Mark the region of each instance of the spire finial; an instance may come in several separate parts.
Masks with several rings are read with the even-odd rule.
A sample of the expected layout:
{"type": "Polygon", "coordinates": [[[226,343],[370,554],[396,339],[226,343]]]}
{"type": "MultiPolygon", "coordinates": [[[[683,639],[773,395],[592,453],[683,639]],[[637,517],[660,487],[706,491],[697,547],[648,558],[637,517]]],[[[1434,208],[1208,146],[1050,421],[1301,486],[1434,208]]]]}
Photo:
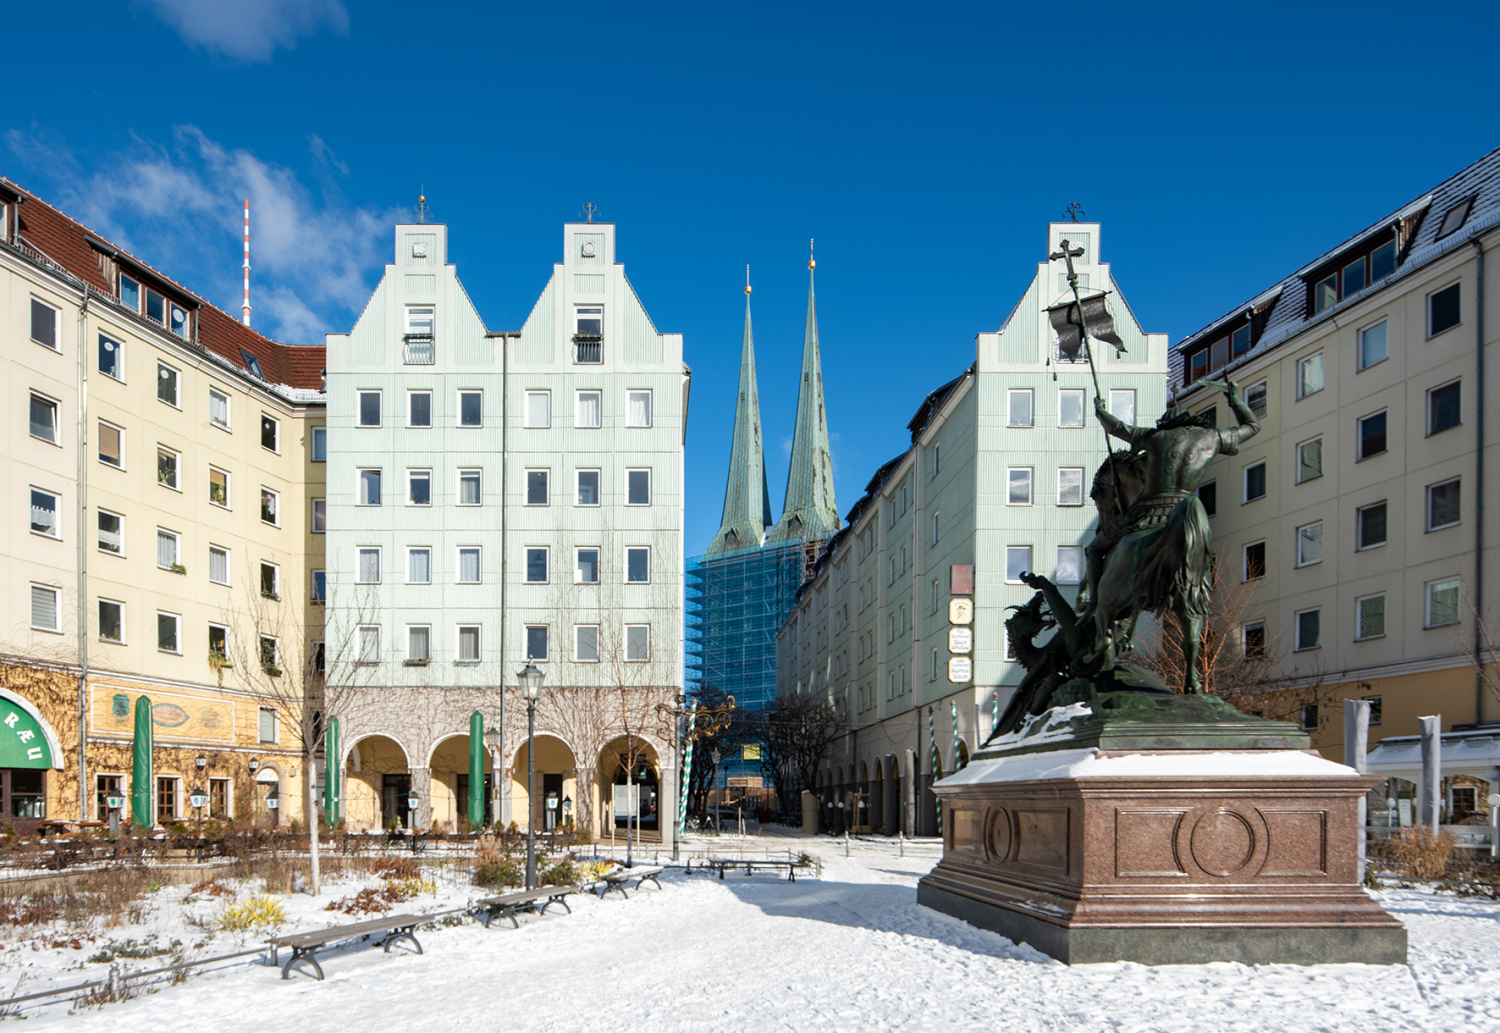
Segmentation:
{"type": "Polygon", "coordinates": [[[411,212],[416,218],[418,223],[425,223],[427,218],[431,213],[425,199],[425,183],[420,188],[418,204],[411,212]]]}
{"type": "Polygon", "coordinates": [[[807,267],[811,270],[815,269],[816,263],[814,257],[814,239],[810,237],[810,259],[807,267]]]}
{"type": "Polygon", "coordinates": [[[748,296],[752,291],[750,280],[749,266],[747,263],[746,270],[746,281],[745,292],[748,296]]]}
{"type": "Polygon", "coordinates": [[[1086,214],[1083,209],[1080,203],[1074,201],[1067,204],[1067,212],[1072,222],[1079,223],[1086,214]]]}

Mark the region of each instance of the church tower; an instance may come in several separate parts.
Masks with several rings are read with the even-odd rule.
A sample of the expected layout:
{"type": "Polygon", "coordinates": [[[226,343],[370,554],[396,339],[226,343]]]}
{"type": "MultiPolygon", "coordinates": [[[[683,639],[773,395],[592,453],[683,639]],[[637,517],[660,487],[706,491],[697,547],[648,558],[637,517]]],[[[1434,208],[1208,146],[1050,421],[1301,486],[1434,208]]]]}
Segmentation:
{"type": "Polygon", "coordinates": [[[756,375],[750,300],[751,286],[746,282],[746,303],[739,385],[729,470],[720,529],[706,551],[706,556],[737,549],[760,546],[772,521],[765,467],[756,375]]]}

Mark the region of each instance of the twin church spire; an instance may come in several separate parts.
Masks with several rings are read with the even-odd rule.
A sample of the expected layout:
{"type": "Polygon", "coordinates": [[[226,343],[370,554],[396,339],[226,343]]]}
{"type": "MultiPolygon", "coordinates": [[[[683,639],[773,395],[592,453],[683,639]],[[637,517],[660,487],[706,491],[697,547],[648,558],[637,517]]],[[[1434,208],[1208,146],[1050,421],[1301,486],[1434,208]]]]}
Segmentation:
{"type": "Polygon", "coordinates": [[[822,540],[841,526],[835,498],[824,401],[814,287],[815,261],[810,260],[808,300],[798,401],[782,518],[772,527],[759,409],[749,297],[751,287],[746,286],[746,312],[730,468],[720,529],[706,553],[710,554],[754,546],[771,541],[822,540]]]}

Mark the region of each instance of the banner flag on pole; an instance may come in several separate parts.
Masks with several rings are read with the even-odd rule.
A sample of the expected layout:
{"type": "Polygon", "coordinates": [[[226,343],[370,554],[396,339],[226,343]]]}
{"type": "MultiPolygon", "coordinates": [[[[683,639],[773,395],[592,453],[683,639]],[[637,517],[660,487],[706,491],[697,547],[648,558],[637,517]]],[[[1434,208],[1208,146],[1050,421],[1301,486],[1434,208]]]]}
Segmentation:
{"type": "Polygon", "coordinates": [[[1112,317],[1105,303],[1106,294],[1102,293],[1082,299],[1082,321],[1079,316],[1079,302],[1069,301],[1049,307],[1047,311],[1052,327],[1057,334],[1059,350],[1071,361],[1077,361],[1082,347],[1082,335],[1085,321],[1088,334],[1095,339],[1113,345],[1119,354],[1125,351],[1124,343],[1115,331],[1112,317]]]}

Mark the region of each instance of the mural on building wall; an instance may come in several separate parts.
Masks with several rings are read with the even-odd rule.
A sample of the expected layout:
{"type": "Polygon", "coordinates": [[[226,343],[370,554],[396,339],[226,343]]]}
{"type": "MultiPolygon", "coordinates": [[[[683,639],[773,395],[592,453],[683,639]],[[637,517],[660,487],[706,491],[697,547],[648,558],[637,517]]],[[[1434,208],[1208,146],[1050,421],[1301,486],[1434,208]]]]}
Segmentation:
{"type": "MultiPolygon", "coordinates": [[[[153,724],[162,740],[174,739],[226,743],[234,742],[234,701],[202,695],[151,692],[153,724]]],[[[94,686],[91,707],[91,724],[95,730],[106,733],[115,732],[127,736],[131,728],[131,716],[136,698],[147,693],[116,686],[94,686]]]]}

